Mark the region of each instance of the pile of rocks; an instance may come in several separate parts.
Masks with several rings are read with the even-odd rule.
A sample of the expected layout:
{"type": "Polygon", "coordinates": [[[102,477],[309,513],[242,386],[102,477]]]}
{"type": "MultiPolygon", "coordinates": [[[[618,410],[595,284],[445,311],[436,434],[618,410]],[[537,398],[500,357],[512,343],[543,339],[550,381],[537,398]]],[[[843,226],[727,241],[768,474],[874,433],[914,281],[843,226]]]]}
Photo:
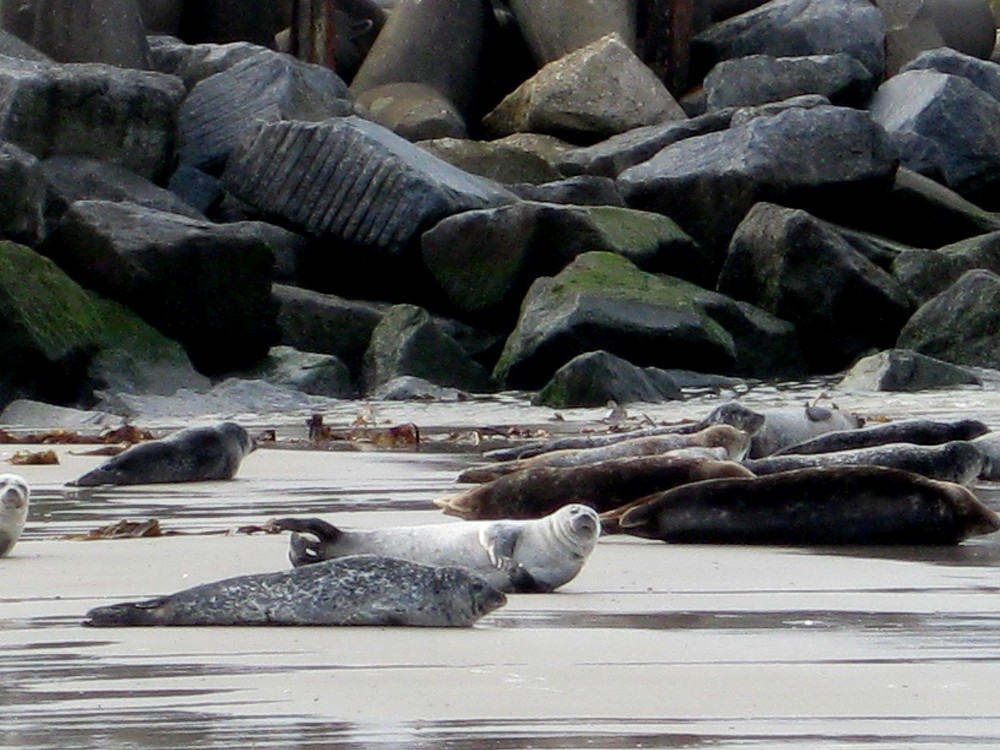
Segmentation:
{"type": "MultiPolygon", "coordinates": [[[[335,397],[370,395],[398,376],[416,376],[441,386],[481,392],[504,388],[540,390],[542,402],[558,405],[676,398],[692,372],[765,379],[838,372],[873,352],[902,349],[960,365],[1000,368],[1000,213],[1000,67],[990,60],[996,28],[985,0],[783,0],[706,3],[692,47],[689,86],[671,93],[647,64],[652,43],[643,3],[617,0],[580,5],[576,0],[338,0],[338,73],[302,62],[276,49],[291,18],[282,3],[37,0],[0,5],[0,207],[1,405],[19,396],[90,406],[101,392],[165,394],[208,387],[212,379],[240,373],[335,397]]],[[[912,365],[916,354],[883,358],[924,375],[883,377],[872,388],[975,382],[966,370],[912,365]]]]}

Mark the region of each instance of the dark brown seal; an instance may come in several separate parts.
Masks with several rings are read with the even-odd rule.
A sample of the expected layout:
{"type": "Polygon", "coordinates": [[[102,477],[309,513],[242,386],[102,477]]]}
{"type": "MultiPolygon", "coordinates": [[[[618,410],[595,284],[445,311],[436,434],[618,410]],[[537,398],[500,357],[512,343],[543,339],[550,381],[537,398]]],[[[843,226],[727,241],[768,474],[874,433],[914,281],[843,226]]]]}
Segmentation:
{"type": "Polygon", "coordinates": [[[613,459],[578,467],[537,467],[506,475],[457,495],[434,501],[447,514],[469,519],[526,519],[543,517],[570,502],[588,505],[599,512],[610,510],[640,497],[687,483],[718,477],[749,477],[753,474],[738,463],[694,458],[680,458],[666,455],[613,459]]]}
{"type": "Polygon", "coordinates": [[[687,485],[652,496],[621,513],[618,522],[624,533],[668,542],[794,545],[888,545],[955,544],[971,536],[1000,530],[1000,518],[962,485],[932,480],[908,472],[882,467],[824,467],[799,470],[750,479],[716,479],[687,485]]]}

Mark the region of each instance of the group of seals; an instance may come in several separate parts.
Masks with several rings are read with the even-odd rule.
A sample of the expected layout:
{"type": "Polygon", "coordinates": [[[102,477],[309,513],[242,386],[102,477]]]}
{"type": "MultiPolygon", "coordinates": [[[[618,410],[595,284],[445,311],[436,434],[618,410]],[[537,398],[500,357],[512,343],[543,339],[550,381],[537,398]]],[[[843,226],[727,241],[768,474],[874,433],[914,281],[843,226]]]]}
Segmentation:
{"type": "Polygon", "coordinates": [[[243,427],[233,422],[222,422],[214,425],[193,427],[180,430],[162,439],[137,444],[69,483],[69,486],[130,485],[159,483],[172,483],[231,479],[236,474],[244,457],[255,449],[255,444],[243,427]]]}
{"type": "Polygon", "coordinates": [[[0,474],[0,557],[7,555],[19,539],[25,524],[28,513],[30,492],[26,481],[17,474],[0,474]]]}
{"type": "Polygon", "coordinates": [[[367,530],[344,530],[319,519],[277,519],[270,524],[275,530],[296,532],[291,537],[289,557],[295,567],[356,554],[380,554],[427,564],[460,566],[472,570],[498,589],[507,592],[550,592],[574,578],[596,546],[600,530],[598,515],[592,508],[578,504],[569,504],[549,515],[533,520],[508,520],[393,527],[367,530]]]}
{"type": "Polygon", "coordinates": [[[282,572],[242,576],[197,586],[171,595],[135,603],[122,603],[89,610],[84,625],[100,627],[140,626],[301,625],[394,625],[444,627],[469,626],[506,602],[506,596],[473,572],[460,567],[435,567],[404,560],[373,555],[362,555],[331,560],[282,572]]]}

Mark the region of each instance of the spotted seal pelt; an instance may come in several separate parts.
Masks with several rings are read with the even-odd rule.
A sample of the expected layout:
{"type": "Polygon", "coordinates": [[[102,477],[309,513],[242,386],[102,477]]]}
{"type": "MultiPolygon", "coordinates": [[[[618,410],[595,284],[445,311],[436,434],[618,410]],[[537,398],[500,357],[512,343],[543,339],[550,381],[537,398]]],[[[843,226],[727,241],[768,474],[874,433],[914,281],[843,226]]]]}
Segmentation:
{"type": "Polygon", "coordinates": [[[339,528],[319,519],[277,519],[269,524],[274,530],[294,532],[290,541],[289,557],[293,565],[300,566],[346,555],[379,554],[435,565],[456,565],[471,569],[502,591],[523,592],[549,592],[566,583],[576,576],[595,547],[600,531],[597,513],[591,508],[577,504],[570,504],[543,518],[532,520],[483,521],[464,524],[449,523],[361,530],[339,528]]]}
{"type": "Polygon", "coordinates": [[[470,570],[454,567],[437,567],[369,554],[342,558],[281,572],[242,576],[201,585],[174,594],[136,603],[123,603],[93,609],[87,613],[84,625],[103,627],[129,626],[348,625],[469,626],[506,602],[506,596],[470,570]]]}
{"type": "Polygon", "coordinates": [[[728,425],[714,425],[695,433],[687,434],[667,434],[636,438],[597,447],[551,451],[527,458],[473,467],[460,473],[457,481],[473,483],[491,481],[501,476],[531,468],[544,467],[578,467],[610,459],[665,454],[673,450],[694,447],[724,447],[728,460],[739,460],[745,456],[750,444],[750,438],[745,432],[728,425]]]}
{"type": "Polygon", "coordinates": [[[233,422],[222,422],[214,425],[185,428],[161,439],[137,444],[73,481],[66,484],[73,486],[125,485],[199,481],[231,479],[237,472],[244,457],[256,448],[254,442],[243,427],[233,422]]]}
{"type": "Polygon", "coordinates": [[[967,419],[948,422],[920,419],[904,419],[846,430],[830,432],[776,451],[773,455],[824,453],[864,448],[894,443],[907,443],[923,445],[937,445],[953,441],[969,441],[990,432],[988,426],[979,420],[967,419]]]}
{"type": "Polygon", "coordinates": [[[7,555],[19,539],[23,530],[28,515],[30,491],[26,481],[17,474],[0,474],[0,557],[7,555]]]}
{"type": "Polygon", "coordinates": [[[895,443],[851,450],[842,450],[826,453],[792,454],[779,454],[759,459],[747,459],[743,464],[755,474],[761,476],[810,467],[825,466],[869,465],[890,467],[916,473],[929,478],[962,484],[969,484],[977,479],[990,465],[988,458],[974,443],[965,441],[953,441],[942,445],[919,445],[907,443],[895,443]]]}
{"type": "Polygon", "coordinates": [[[905,471],[870,466],[808,468],[749,479],[717,479],[686,485],[655,495],[622,510],[616,521],[624,533],[668,542],[794,545],[900,545],[955,544],[971,536],[993,532],[1000,529],[1000,518],[964,486],[933,480],[905,471]]]}
{"type": "Polygon", "coordinates": [[[433,502],[447,514],[471,520],[514,518],[539,518],[570,502],[583,503],[602,513],[644,496],[680,485],[709,478],[752,476],[751,471],[735,462],[677,456],[671,453],[657,456],[611,459],[580,467],[536,467],[503,476],[491,482],[478,485],[461,493],[437,499],[433,502]]]}

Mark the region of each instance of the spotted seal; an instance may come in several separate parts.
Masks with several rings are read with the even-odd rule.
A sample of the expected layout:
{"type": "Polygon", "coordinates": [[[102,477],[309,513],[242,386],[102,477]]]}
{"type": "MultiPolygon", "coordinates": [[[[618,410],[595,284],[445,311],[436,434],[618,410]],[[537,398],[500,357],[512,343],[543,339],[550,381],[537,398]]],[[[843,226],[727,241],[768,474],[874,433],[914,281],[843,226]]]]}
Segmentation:
{"type": "Polygon", "coordinates": [[[295,532],[291,538],[289,557],[293,565],[300,566],[347,555],[380,554],[435,565],[456,565],[471,569],[501,591],[532,592],[550,592],[575,577],[596,545],[600,530],[597,513],[591,508],[577,504],[570,504],[545,517],[534,520],[481,521],[464,524],[440,524],[394,527],[367,530],[341,529],[319,519],[277,519],[269,524],[274,530],[295,532]]]}
{"type": "Polygon", "coordinates": [[[786,447],[829,432],[857,429],[863,425],[863,418],[837,409],[812,405],[757,411],[736,402],[729,402],[716,407],[699,425],[703,427],[715,424],[745,425],[748,431],[753,434],[748,454],[749,458],[759,458],[770,455],[786,447]]]}
{"type": "Polygon", "coordinates": [[[17,474],[0,474],[0,557],[7,555],[19,539],[25,524],[28,513],[30,492],[26,481],[17,474]]]}
{"type": "Polygon", "coordinates": [[[337,625],[469,626],[506,602],[506,596],[470,570],[456,567],[435,567],[404,560],[372,555],[361,555],[331,560],[282,572],[241,576],[198,586],[171,595],[134,603],[121,603],[89,610],[84,625],[99,627],[140,626],[337,625]]]}
{"type": "Polygon", "coordinates": [[[491,482],[476,486],[464,492],[435,500],[435,504],[447,514],[467,519],[538,518],[569,502],[583,503],[601,513],[618,507],[637,498],[692,482],[721,477],[750,477],[753,473],[736,462],[680,457],[671,453],[657,456],[611,459],[580,467],[536,467],[503,476],[491,482]]]}
{"type": "Polygon", "coordinates": [[[970,441],[989,432],[987,425],[979,420],[969,419],[946,422],[923,419],[905,419],[861,427],[857,429],[840,430],[823,434],[811,439],[778,450],[773,455],[824,453],[864,448],[895,443],[908,443],[922,445],[937,445],[953,441],[970,441]]]}
{"type": "Polygon", "coordinates": [[[745,456],[750,444],[750,437],[745,432],[728,425],[713,425],[693,434],[666,434],[635,438],[597,447],[551,451],[527,458],[470,468],[460,473],[457,481],[473,483],[490,481],[504,475],[530,468],[545,467],[567,467],[582,466],[609,459],[664,454],[676,449],[684,449],[692,447],[724,448],[728,459],[737,460],[745,456]]]}
{"type": "Polygon", "coordinates": [[[842,450],[826,453],[792,454],[778,454],[763,458],[745,460],[744,465],[757,475],[761,476],[810,467],[823,466],[870,465],[890,467],[913,472],[929,478],[962,484],[969,484],[978,478],[990,465],[989,460],[982,450],[972,443],[965,441],[954,441],[939,445],[919,445],[907,443],[895,443],[851,450],[842,450]]]}
{"type": "Polygon", "coordinates": [[[66,485],[74,486],[126,485],[199,481],[231,479],[236,473],[244,457],[257,447],[243,427],[233,422],[222,422],[214,425],[193,427],[180,430],[162,439],[137,444],[66,485]]]}
{"type": "Polygon", "coordinates": [[[687,485],[654,495],[624,510],[617,520],[623,533],[670,542],[797,545],[883,545],[956,544],[968,537],[1000,530],[1000,518],[965,487],[890,468],[866,466],[808,468],[751,479],[716,479],[687,485]]]}

